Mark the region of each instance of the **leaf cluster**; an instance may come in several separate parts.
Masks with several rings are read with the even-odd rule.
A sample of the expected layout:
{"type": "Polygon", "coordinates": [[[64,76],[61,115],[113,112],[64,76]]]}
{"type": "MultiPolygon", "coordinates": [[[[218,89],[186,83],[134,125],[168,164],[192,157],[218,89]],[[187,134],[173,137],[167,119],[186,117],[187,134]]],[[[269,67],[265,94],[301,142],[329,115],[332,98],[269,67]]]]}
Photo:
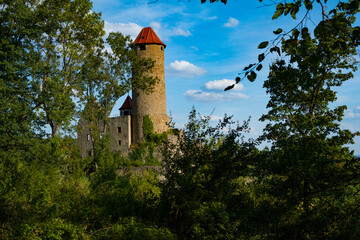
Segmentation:
{"type": "MultiPolygon", "coordinates": [[[[252,83],[257,77],[256,71],[260,71],[263,67],[262,62],[270,53],[277,53],[281,58],[281,53],[296,47],[299,43],[299,36],[303,34],[308,34],[307,22],[311,22],[311,12],[315,7],[313,6],[317,3],[320,7],[323,20],[317,23],[313,34],[318,36],[320,31],[324,39],[335,33],[340,33],[337,37],[337,41],[332,43],[337,47],[333,47],[346,51],[347,49],[358,45],[358,27],[353,25],[356,15],[359,11],[359,1],[340,1],[333,10],[332,8],[327,14],[325,5],[327,1],[318,0],[314,1],[305,0],[283,1],[274,1],[267,3],[261,0],[260,2],[266,7],[275,5],[275,12],[272,19],[276,19],[282,16],[286,16],[289,14],[293,20],[296,20],[302,8],[304,8],[305,12],[301,19],[292,29],[285,31],[281,28],[279,28],[273,32],[276,36],[270,41],[262,41],[257,48],[265,51],[258,55],[258,61],[247,66],[239,73],[240,77],[235,78],[235,84],[227,87],[223,90],[227,91],[233,88],[239,82],[246,78],[252,83]]],[[[327,49],[328,51],[332,51],[332,49],[327,49]]]]}
{"type": "Polygon", "coordinates": [[[164,206],[168,215],[164,215],[173,230],[182,239],[237,239],[242,236],[244,228],[251,222],[244,222],[240,219],[249,217],[249,212],[243,210],[246,204],[251,204],[252,200],[245,188],[248,171],[247,161],[250,157],[255,146],[244,142],[239,143],[242,132],[248,130],[248,122],[244,122],[244,126],[238,126],[224,135],[224,130],[234,123],[228,115],[214,127],[209,126],[209,117],[198,116],[194,108],[190,113],[189,121],[184,130],[178,137],[177,143],[168,142],[164,149],[164,173],[165,177],[164,184],[164,206]]]}

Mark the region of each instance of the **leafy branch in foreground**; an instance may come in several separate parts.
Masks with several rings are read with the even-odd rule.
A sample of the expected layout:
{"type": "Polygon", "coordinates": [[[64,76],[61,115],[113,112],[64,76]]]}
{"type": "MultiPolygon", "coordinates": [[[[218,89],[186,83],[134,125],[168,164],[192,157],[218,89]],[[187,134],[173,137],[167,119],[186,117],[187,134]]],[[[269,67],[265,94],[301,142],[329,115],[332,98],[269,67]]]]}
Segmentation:
{"type": "MultiPolygon", "coordinates": [[[[285,16],[290,15],[292,19],[296,20],[298,14],[303,7],[306,10],[304,15],[298,24],[289,31],[285,31],[281,28],[278,28],[272,32],[277,36],[275,38],[269,41],[264,41],[259,44],[258,49],[265,49],[265,51],[258,55],[258,61],[250,64],[243,69],[235,79],[236,83],[225,88],[225,92],[232,88],[246,77],[252,83],[257,77],[256,71],[260,71],[263,67],[261,62],[271,53],[276,53],[280,56],[282,52],[287,52],[287,50],[296,47],[299,43],[299,37],[303,29],[307,29],[307,21],[310,20],[310,14],[317,3],[320,7],[322,21],[318,22],[313,33],[322,32],[321,34],[326,34],[323,30],[323,25],[332,26],[333,31],[341,30],[344,24],[347,25],[352,22],[359,10],[360,1],[356,0],[343,1],[339,1],[335,8],[331,10],[327,13],[325,4],[327,3],[327,0],[304,0],[282,1],[267,1],[259,0],[263,7],[276,6],[275,12],[272,18],[273,20],[277,19],[281,16],[285,16]],[[339,21],[338,15],[342,15],[347,16],[339,21]]],[[[347,34],[351,36],[352,44],[356,46],[359,44],[360,34],[360,29],[356,26],[347,27],[347,34]]],[[[344,42],[349,40],[344,38],[339,38],[337,44],[344,46],[344,42]]],[[[201,3],[205,3],[207,0],[201,0],[201,3]]],[[[226,0],[221,2],[225,4],[228,2],[226,0]]],[[[214,3],[216,0],[211,0],[210,3],[214,3]]]]}

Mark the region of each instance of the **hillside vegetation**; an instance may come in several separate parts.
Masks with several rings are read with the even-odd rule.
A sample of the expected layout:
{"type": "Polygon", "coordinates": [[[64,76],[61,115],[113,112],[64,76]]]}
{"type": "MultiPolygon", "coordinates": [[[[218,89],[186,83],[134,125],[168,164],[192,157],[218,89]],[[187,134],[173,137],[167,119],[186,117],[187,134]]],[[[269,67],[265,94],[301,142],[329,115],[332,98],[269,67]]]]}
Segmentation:
{"type": "MultiPolygon", "coordinates": [[[[105,51],[103,24],[98,13],[92,12],[89,0],[0,1],[0,239],[254,239],[360,239],[360,164],[347,147],[359,133],[339,128],[346,106],[336,106],[336,89],[352,77],[357,65],[356,57],[360,36],[359,27],[353,26],[359,9],[359,1],[340,2],[317,26],[313,32],[300,25],[284,35],[282,41],[275,46],[265,41],[258,46],[266,52],[259,56],[259,62],[246,68],[244,74],[251,81],[255,80],[261,62],[270,51],[283,56],[270,66],[270,73],[263,85],[270,97],[268,111],[260,119],[268,123],[259,139],[246,139],[243,134],[249,131],[249,120],[239,124],[226,115],[216,126],[209,125],[209,118],[200,115],[192,108],[186,126],[176,142],[167,142],[164,136],[152,135],[150,122],[144,146],[149,150],[135,152],[131,160],[109,150],[109,139],[106,133],[102,136],[96,129],[100,120],[107,119],[117,99],[134,87],[151,90],[154,79],[130,75],[133,68],[139,73],[150,70],[154,62],[148,59],[138,59],[131,48],[131,39],[118,33],[111,33],[106,41],[112,48],[111,52],[105,51]],[[93,155],[81,159],[75,138],[76,126],[72,125],[79,116],[84,117],[92,126],[93,155]],[[118,174],[119,169],[142,165],[140,159],[145,159],[155,165],[161,165],[161,171],[148,171],[118,174]],[[258,144],[268,141],[272,146],[259,151],[258,144]],[[156,146],[161,157],[161,163],[152,152],[156,146]]],[[[279,1],[274,18],[289,14],[295,18],[300,7],[312,11],[312,4],[320,4],[324,1],[279,1]]],[[[284,34],[279,29],[274,34],[284,34]]]]}

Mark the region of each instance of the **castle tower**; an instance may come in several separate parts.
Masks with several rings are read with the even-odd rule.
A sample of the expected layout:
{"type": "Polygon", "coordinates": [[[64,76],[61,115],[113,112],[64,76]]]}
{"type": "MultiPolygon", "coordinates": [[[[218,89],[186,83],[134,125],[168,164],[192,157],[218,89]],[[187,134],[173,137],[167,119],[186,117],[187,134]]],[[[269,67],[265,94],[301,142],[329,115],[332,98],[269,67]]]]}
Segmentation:
{"type": "Polygon", "coordinates": [[[164,50],[166,46],[157,36],[151,27],[146,27],[141,30],[134,43],[136,52],[141,58],[150,58],[155,61],[155,63],[151,73],[146,73],[150,76],[156,77],[160,80],[155,85],[153,91],[150,93],[145,93],[139,89],[132,89],[132,134],[133,139],[132,142],[137,143],[141,143],[143,140],[143,132],[142,128],[143,118],[145,115],[149,115],[153,123],[155,133],[159,133],[166,132],[168,129],[169,118],[166,112],[166,92],[165,85],[164,62],[164,50]]]}

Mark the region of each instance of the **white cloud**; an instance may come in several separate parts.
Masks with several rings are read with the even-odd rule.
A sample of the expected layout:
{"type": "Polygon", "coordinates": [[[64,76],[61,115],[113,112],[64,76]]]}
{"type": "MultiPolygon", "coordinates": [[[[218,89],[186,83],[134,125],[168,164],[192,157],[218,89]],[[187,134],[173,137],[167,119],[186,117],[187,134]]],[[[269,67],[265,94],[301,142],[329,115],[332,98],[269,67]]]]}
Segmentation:
{"type": "Polygon", "coordinates": [[[247,95],[242,93],[229,92],[226,92],[223,94],[228,95],[226,96],[230,99],[248,99],[251,98],[247,95]]]}
{"type": "Polygon", "coordinates": [[[223,117],[218,116],[214,115],[205,116],[207,115],[201,115],[201,118],[204,119],[209,118],[210,121],[219,121],[223,120],[223,117]]]}
{"type": "MultiPolygon", "coordinates": [[[[222,91],[227,87],[231,85],[235,84],[235,80],[227,79],[221,79],[223,80],[218,80],[210,81],[206,83],[205,84],[205,88],[208,90],[217,90],[222,91]]],[[[232,90],[235,91],[240,91],[244,90],[244,88],[243,84],[239,83],[240,84],[236,84],[232,90]]]]}
{"type": "Polygon", "coordinates": [[[223,119],[223,117],[213,115],[209,116],[212,118],[209,120],[214,121],[222,121],[223,119]]]}
{"type": "Polygon", "coordinates": [[[195,46],[191,46],[190,48],[195,50],[196,51],[200,50],[196,47],[195,46]]]}
{"type": "Polygon", "coordinates": [[[150,23],[150,27],[152,27],[155,32],[160,39],[163,39],[163,35],[162,34],[163,32],[161,28],[162,28],[161,23],[159,22],[154,21],[150,23]]]}
{"type": "Polygon", "coordinates": [[[354,124],[343,122],[341,122],[341,127],[345,129],[347,129],[353,132],[358,131],[358,129],[354,124]]]}
{"type": "Polygon", "coordinates": [[[210,92],[204,92],[200,90],[188,90],[183,94],[186,96],[195,101],[223,101],[223,94],[210,92]]]}
{"type": "Polygon", "coordinates": [[[359,112],[347,111],[345,113],[345,118],[356,118],[360,117],[360,113],[359,112]]]}
{"type": "Polygon", "coordinates": [[[113,23],[105,21],[105,27],[106,35],[107,35],[111,32],[120,32],[125,35],[130,35],[133,40],[135,40],[135,39],[142,29],[142,27],[135,23],[130,23],[132,22],[126,23],[113,23]]]}
{"type": "Polygon", "coordinates": [[[249,128],[250,132],[256,134],[257,132],[255,127],[251,126],[249,128]]]}
{"type": "Polygon", "coordinates": [[[239,20],[236,19],[232,17],[229,17],[228,22],[223,25],[225,27],[234,27],[238,25],[239,24],[239,20]]]}
{"type": "Polygon", "coordinates": [[[181,61],[175,60],[174,62],[170,63],[169,67],[167,69],[167,73],[171,75],[187,77],[192,77],[202,75],[206,73],[206,70],[202,68],[198,67],[191,63],[183,60],[181,61]]]}
{"type": "Polygon", "coordinates": [[[190,30],[185,31],[182,29],[178,28],[174,28],[175,35],[178,35],[187,37],[191,35],[193,34],[189,31],[190,30]]]}
{"type": "Polygon", "coordinates": [[[161,24],[158,22],[153,21],[153,22],[150,23],[150,26],[155,29],[160,29],[161,28],[161,24]]]}
{"type": "Polygon", "coordinates": [[[350,111],[348,112],[347,113],[347,117],[350,117],[351,118],[355,117],[355,113],[354,113],[350,111]]]}
{"type": "Polygon", "coordinates": [[[356,118],[360,117],[360,106],[356,106],[354,110],[347,110],[345,113],[345,118],[356,118]]]}
{"type": "Polygon", "coordinates": [[[233,93],[229,92],[223,93],[213,92],[209,92],[198,90],[188,90],[183,94],[192,100],[195,101],[204,101],[209,102],[214,101],[218,102],[223,101],[227,101],[239,99],[249,99],[249,96],[246,95],[241,93],[233,93]]]}
{"type": "Polygon", "coordinates": [[[215,20],[219,17],[215,16],[210,17],[206,18],[208,20],[215,20]]]}

